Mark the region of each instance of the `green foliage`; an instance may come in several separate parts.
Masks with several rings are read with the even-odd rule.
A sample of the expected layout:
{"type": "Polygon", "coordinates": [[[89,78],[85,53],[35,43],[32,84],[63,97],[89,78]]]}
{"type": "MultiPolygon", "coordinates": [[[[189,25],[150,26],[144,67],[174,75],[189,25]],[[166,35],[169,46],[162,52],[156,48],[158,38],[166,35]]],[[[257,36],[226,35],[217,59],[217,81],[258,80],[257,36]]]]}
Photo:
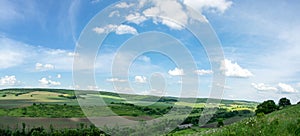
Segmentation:
{"type": "Polygon", "coordinates": [[[259,118],[262,118],[266,115],[262,112],[259,113],[258,112],[256,116],[259,118]]]}
{"type": "Polygon", "coordinates": [[[173,107],[169,107],[163,108],[164,107],[158,108],[154,108],[147,106],[139,106],[129,103],[121,103],[111,102],[111,105],[109,105],[113,111],[119,115],[124,116],[133,116],[148,115],[152,116],[155,115],[162,115],[167,113],[173,107]]]}
{"type": "Polygon", "coordinates": [[[216,121],[218,122],[217,127],[223,127],[224,126],[224,122],[222,121],[225,119],[220,118],[216,121]]]}
{"type": "Polygon", "coordinates": [[[74,95],[70,96],[58,95],[58,97],[60,97],[70,99],[75,99],[78,98],[74,95]]]}
{"type": "Polygon", "coordinates": [[[291,103],[289,99],[285,98],[281,98],[279,101],[278,105],[280,106],[278,107],[285,107],[289,105],[291,105],[291,103]]]}
{"type": "Polygon", "coordinates": [[[6,110],[6,114],[9,116],[22,117],[45,117],[56,118],[63,117],[67,118],[72,117],[85,117],[84,114],[79,106],[65,105],[60,105],[56,104],[54,105],[46,104],[42,104],[36,105],[35,103],[31,106],[20,108],[15,108],[6,110]]]}
{"type": "Polygon", "coordinates": [[[12,130],[8,128],[6,129],[4,129],[0,128],[0,135],[3,136],[104,136],[106,135],[104,132],[92,125],[88,128],[88,127],[83,128],[83,127],[75,129],[62,129],[58,130],[54,129],[52,125],[50,125],[50,131],[48,131],[42,127],[36,127],[29,129],[26,130],[26,124],[24,123],[22,123],[22,128],[21,132],[19,129],[12,130]]]}
{"type": "Polygon", "coordinates": [[[255,136],[280,136],[278,135],[287,136],[299,136],[300,132],[300,121],[299,117],[300,113],[300,105],[296,105],[294,106],[290,106],[285,108],[281,110],[276,111],[266,115],[260,113],[256,117],[252,117],[225,127],[217,129],[211,129],[205,132],[199,134],[195,134],[195,135],[214,136],[231,136],[229,135],[244,136],[248,135],[255,136]]]}
{"type": "Polygon", "coordinates": [[[256,114],[261,113],[267,114],[277,110],[278,108],[278,107],[273,100],[269,100],[265,101],[257,106],[257,108],[255,112],[256,114]]]}

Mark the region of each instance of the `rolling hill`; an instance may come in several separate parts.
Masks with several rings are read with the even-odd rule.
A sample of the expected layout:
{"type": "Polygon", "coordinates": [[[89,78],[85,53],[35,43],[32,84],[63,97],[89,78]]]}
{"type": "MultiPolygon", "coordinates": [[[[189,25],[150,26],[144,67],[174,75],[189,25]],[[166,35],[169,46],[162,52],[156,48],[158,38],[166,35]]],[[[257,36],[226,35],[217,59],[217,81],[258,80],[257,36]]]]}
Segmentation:
{"type": "Polygon", "coordinates": [[[285,108],[281,110],[276,111],[266,115],[259,115],[255,117],[252,117],[222,128],[212,129],[209,130],[204,132],[198,133],[198,135],[221,136],[227,136],[225,135],[232,136],[261,136],[259,135],[266,136],[299,136],[300,134],[300,106],[299,104],[297,105],[293,105],[285,108]]]}

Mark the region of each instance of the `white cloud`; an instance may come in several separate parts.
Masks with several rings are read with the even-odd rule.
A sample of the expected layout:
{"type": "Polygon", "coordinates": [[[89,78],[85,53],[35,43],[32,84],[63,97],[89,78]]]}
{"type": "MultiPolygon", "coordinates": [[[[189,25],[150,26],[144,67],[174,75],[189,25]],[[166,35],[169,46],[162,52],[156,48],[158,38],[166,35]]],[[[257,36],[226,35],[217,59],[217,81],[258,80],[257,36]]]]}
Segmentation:
{"type": "Polygon", "coordinates": [[[99,27],[95,27],[94,29],[93,27],[93,31],[99,34],[106,33],[110,32],[108,31],[104,28],[99,27]]]}
{"type": "Polygon", "coordinates": [[[188,17],[187,13],[183,10],[183,6],[177,1],[173,0],[153,0],[155,6],[147,9],[143,11],[143,14],[147,17],[152,17],[154,21],[154,23],[159,22],[171,28],[171,29],[180,30],[184,28],[180,25],[186,25],[188,22],[188,17]],[[163,18],[157,18],[159,17],[165,17],[163,18]]]}
{"type": "Polygon", "coordinates": [[[9,68],[23,64],[25,61],[30,55],[30,53],[26,53],[32,50],[32,48],[26,44],[9,39],[10,38],[2,37],[0,34],[0,43],[1,47],[0,52],[0,69],[4,69],[9,68]]]}
{"type": "Polygon", "coordinates": [[[114,17],[115,16],[119,17],[120,15],[119,11],[114,11],[110,13],[109,16],[110,17],[114,17]]]}
{"type": "Polygon", "coordinates": [[[184,75],[184,73],[183,69],[175,68],[174,70],[170,70],[168,71],[169,75],[174,76],[180,76],[184,75]]]}
{"type": "Polygon", "coordinates": [[[146,19],[147,21],[147,18],[139,13],[136,13],[132,14],[128,14],[130,15],[126,16],[126,20],[129,22],[136,23],[134,24],[139,24],[145,21],[146,19]]]}
{"type": "Polygon", "coordinates": [[[138,33],[136,29],[130,26],[126,25],[122,25],[118,26],[116,30],[116,34],[122,35],[123,34],[130,34],[137,35],[138,33]]]}
{"type": "Polygon", "coordinates": [[[46,64],[36,63],[35,68],[36,70],[41,71],[53,70],[55,68],[54,65],[50,64],[46,64]]]}
{"type": "Polygon", "coordinates": [[[200,11],[201,12],[205,10],[211,11],[214,12],[224,13],[226,10],[230,8],[233,3],[232,1],[228,0],[183,0],[183,3],[195,9],[200,11]]]}
{"type": "Polygon", "coordinates": [[[168,19],[164,19],[160,22],[163,24],[170,27],[171,28],[176,30],[180,30],[183,29],[183,26],[182,26],[178,24],[174,22],[176,21],[166,20],[168,19]]]}
{"type": "Polygon", "coordinates": [[[118,4],[114,7],[121,8],[129,8],[135,5],[133,3],[129,4],[125,2],[122,2],[118,4]]]}
{"type": "Polygon", "coordinates": [[[249,78],[250,77],[254,75],[247,69],[242,68],[242,67],[235,62],[236,63],[232,63],[232,61],[230,60],[225,59],[221,64],[221,68],[220,69],[224,71],[226,76],[231,77],[245,78],[249,78]]]}
{"type": "Polygon", "coordinates": [[[15,76],[4,76],[6,77],[1,77],[0,81],[0,85],[3,86],[15,86],[20,84],[21,82],[17,80],[15,76]]]}
{"type": "Polygon", "coordinates": [[[200,70],[196,70],[195,73],[199,75],[203,75],[212,74],[214,72],[211,70],[206,70],[202,69],[200,70]]]}
{"type": "Polygon", "coordinates": [[[299,91],[297,90],[290,85],[283,83],[279,83],[278,86],[279,91],[282,93],[296,93],[299,91]]]}
{"type": "Polygon", "coordinates": [[[78,53],[70,52],[66,54],[71,57],[78,56],[79,54],[78,53]]]}
{"type": "Polygon", "coordinates": [[[61,78],[61,74],[57,74],[57,78],[61,79],[59,78],[61,78]]]}
{"type": "Polygon", "coordinates": [[[115,25],[109,24],[111,25],[108,25],[104,27],[97,27],[93,28],[93,31],[99,34],[114,32],[119,35],[126,34],[128,34],[137,35],[138,33],[136,29],[130,26],[126,25],[115,25]]]}
{"type": "Polygon", "coordinates": [[[279,90],[275,87],[273,87],[269,85],[263,84],[265,83],[259,83],[257,84],[255,83],[250,84],[257,90],[260,91],[277,91],[279,90]]]}
{"type": "Polygon", "coordinates": [[[147,78],[144,76],[135,76],[135,82],[138,83],[146,83],[147,82],[147,78]]]}
{"type": "Polygon", "coordinates": [[[61,85],[61,83],[56,81],[48,80],[47,78],[43,78],[39,80],[38,80],[41,85],[46,86],[57,86],[61,85]]]}
{"type": "Polygon", "coordinates": [[[143,61],[147,63],[151,62],[151,59],[149,57],[145,56],[142,56],[138,57],[138,59],[139,60],[143,61]]]}
{"type": "Polygon", "coordinates": [[[0,35],[0,43],[1,47],[0,52],[0,69],[4,69],[14,67],[21,68],[25,70],[32,70],[32,66],[37,64],[36,62],[40,63],[37,68],[38,69],[48,69],[48,70],[55,66],[55,70],[68,70],[68,71],[72,70],[72,65],[74,57],[75,56],[79,54],[76,54],[72,51],[63,50],[59,49],[52,49],[39,46],[34,46],[30,45],[7,38],[0,35]],[[44,66],[40,66],[41,63],[44,66]],[[51,65],[46,65],[49,64],[51,65]]]}
{"type": "Polygon", "coordinates": [[[110,78],[105,80],[108,82],[127,82],[127,80],[116,78],[110,78]]]}
{"type": "Polygon", "coordinates": [[[251,85],[256,89],[259,91],[271,91],[279,93],[297,93],[298,91],[298,90],[294,88],[290,85],[283,83],[279,83],[278,82],[277,87],[273,87],[269,85],[267,85],[263,83],[258,84],[252,83],[251,85]]]}

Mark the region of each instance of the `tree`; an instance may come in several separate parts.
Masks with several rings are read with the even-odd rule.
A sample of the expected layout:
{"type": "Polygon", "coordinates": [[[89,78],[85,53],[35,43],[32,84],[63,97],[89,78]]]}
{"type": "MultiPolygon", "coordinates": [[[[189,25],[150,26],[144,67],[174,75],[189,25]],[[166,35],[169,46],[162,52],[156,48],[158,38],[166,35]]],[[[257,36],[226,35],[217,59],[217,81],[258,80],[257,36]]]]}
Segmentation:
{"type": "Polygon", "coordinates": [[[285,98],[281,98],[279,101],[278,105],[280,106],[278,107],[285,107],[289,105],[291,105],[291,103],[289,99],[285,98]]]}
{"type": "Polygon", "coordinates": [[[224,123],[222,118],[220,118],[216,121],[218,122],[217,127],[221,127],[224,126],[224,123]]]}
{"type": "Polygon", "coordinates": [[[257,109],[255,110],[256,114],[261,113],[267,114],[272,112],[278,109],[278,107],[273,100],[269,100],[265,101],[257,106],[257,109]]]}

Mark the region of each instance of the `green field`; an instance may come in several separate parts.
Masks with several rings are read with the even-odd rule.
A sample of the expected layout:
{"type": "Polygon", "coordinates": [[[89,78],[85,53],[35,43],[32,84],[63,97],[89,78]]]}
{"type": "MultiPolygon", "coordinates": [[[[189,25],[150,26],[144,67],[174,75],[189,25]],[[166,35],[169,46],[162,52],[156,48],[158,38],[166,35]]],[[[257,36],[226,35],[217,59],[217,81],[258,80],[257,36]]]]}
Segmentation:
{"type": "Polygon", "coordinates": [[[248,135],[257,136],[263,135],[270,136],[299,136],[300,134],[300,105],[293,105],[266,115],[262,115],[255,117],[248,118],[241,121],[228,126],[223,127],[225,128],[211,129],[210,130],[203,132],[195,134],[197,135],[220,136],[227,136],[225,135],[232,136],[244,136],[248,135]]]}
{"type": "Polygon", "coordinates": [[[216,121],[219,117],[225,119],[225,124],[229,124],[254,115],[253,112],[258,103],[245,101],[233,100],[222,100],[215,115],[211,119],[203,128],[197,127],[198,120],[202,112],[206,105],[207,98],[198,98],[195,103],[192,102],[194,98],[184,98],[180,99],[175,97],[161,97],[123,94],[119,95],[115,93],[107,92],[99,92],[85,93],[82,90],[76,98],[74,90],[52,89],[5,89],[0,91],[0,126],[5,127],[18,128],[17,125],[23,122],[21,121],[30,122],[26,125],[33,127],[40,123],[43,127],[48,127],[53,124],[58,128],[73,128],[81,123],[87,124],[91,124],[86,118],[86,114],[90,117],[107,117],[122,116],[125,118],[138,121],[143,120],[150,120],[161,117],[171,111],[173,114],[166,119],[172,120],[178,120],[191,111],[188,117],[184,120],[182,124],[194,124],[193,129],[176,130],[170,134],[178,135],[194,133],[216,127],[216,121]],[[99,99],[99,97],[103,99],[105,103],[98,105],[91,105],[85,106],[85,114],[82,110],[78,103],[78,100],[93,99],[99,99]],[[59,125],[63,122],[67,123],[64,125],[59,125]],[[107,112],[108,109],[114,112],[107,112]],[[12,120],[8,124],[8,119],[12,120]]]}

